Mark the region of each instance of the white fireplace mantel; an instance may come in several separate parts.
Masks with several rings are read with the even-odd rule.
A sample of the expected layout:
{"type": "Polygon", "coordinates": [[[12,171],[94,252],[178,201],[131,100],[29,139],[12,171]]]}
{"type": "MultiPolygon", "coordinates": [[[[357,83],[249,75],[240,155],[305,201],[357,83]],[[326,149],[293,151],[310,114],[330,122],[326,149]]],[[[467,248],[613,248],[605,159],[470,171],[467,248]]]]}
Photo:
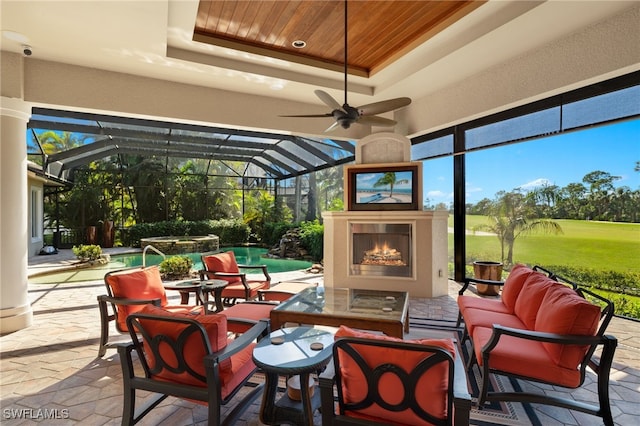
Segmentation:
{"type": "Polygon", "coordinates": [[[381,290],[407,291],[412,297],[435,297],[448,294],[447,247],[447,223],[448,213],[444,211],[345,211],[341,212],[324,212],[322,216],[324,221],[324,282],[327,287],[357,288],[381,290]],[[350,259],[352,255],[351,223],[408,223],[412,225],[412,276],[367,276],[351,274],[350,259]]]}

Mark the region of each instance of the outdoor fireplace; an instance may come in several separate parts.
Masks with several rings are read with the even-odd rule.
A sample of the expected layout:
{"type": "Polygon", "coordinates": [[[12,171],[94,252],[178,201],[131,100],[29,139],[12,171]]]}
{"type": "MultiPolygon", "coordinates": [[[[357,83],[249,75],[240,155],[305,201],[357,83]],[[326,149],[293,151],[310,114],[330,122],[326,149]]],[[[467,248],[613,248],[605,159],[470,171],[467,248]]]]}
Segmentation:
{"type": "Polygon", "coordinates": [[[350,266],[351,275],[394,277],[410,277],[412,273],[412,250],[411,237],[412,233],[411,224],[379,223],[351,223],[350,235],[352,248],[350,266]]]}

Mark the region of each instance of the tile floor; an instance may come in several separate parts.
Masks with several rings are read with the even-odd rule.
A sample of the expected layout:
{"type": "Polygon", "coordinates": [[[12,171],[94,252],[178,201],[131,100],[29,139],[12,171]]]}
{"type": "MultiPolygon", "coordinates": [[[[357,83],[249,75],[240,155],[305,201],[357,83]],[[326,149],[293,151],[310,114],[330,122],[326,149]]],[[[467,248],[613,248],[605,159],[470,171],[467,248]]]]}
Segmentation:
{"type": "MultiPolygon", "coordinates": [[[[103,359],[97,358],[99,319],[96,296],[105,292],[101,280],[61,285],[29,284],[29,294],[34,313],[33,325],[26,329],[0,337],[0,404],[2,411],[0,423],[8,425],[33,424],[37,422],[48,424],[120,424],[122,397],[120,365],[115,350],[109,350],[103,359]]],[[[635,425],[640,414],[640,323],[615,318],[607,331],[618,338],[619,344],[614,361],[610,388],[613,414],[617,425],[635,425]]],[[[158,424],[177,425],[206,424],[206,411],[198,405],[170,398],[148,415],[141,424],[154,425],[158,424]]],[[[456,300],[458,285],[451,281],[449,295],[433,299],[411,299],[410,304],[410,316],[450,321],[454,321],[457,315],[456,300]]],[[[599,418],[571,411],[536,405],[535,410],[542,425],[601,425],[599,418]]],[[[566,394],[578,400],[596,401],[594,375],[589,375],[586,385],[572,392],[565,389],[536,385],[551,394],[566,394]]],[[[68,252],[53,256],[39,256],[29,260],[29,274],[70,263],[68,252]]],[[[302,273],[274,274],[274,282],[296,279],[319,280],[322,276],[312,276],[302,273]]],[[[255,414],[251,413],[239,425],[261,425],[255,414]]]]}

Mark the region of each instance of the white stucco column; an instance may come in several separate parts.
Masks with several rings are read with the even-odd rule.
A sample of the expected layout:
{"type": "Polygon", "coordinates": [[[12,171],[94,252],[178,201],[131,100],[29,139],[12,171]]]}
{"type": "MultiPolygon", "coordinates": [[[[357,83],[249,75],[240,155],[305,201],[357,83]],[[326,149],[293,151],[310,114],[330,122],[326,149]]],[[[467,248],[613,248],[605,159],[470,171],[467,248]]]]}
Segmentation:
{"type": "Polygon", "coordinates": [[[21,99],[5,97],[0,97],[0,333],[12,332],[30,326],[32,322],[32,312],[28,296],[27,270],[28,264],[28,222],[26,134],[26,126],[31,114],[31,107],[21,99]]]}

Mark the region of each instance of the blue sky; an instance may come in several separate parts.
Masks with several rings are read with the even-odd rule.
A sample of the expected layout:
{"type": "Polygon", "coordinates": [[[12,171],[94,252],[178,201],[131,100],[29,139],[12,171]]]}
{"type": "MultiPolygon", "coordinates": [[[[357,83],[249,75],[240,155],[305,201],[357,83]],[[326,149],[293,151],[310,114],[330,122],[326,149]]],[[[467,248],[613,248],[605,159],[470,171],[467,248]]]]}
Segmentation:
{"type": "MultiPolygon", "coordinates": [[[[360,173],[356,175],[357,183],[356,188],[366,190],[375,189],[374,184],[382,177],[382,173],[360,173]]],[[[394,185],[394,189],[398,190],[401,189],[407,189],[411,188],[411,184],[412,172],[396,172],[396,181],[401,181],[406,180],[406,182],[400,183],[394,185]]],[[[389,186],[377,188],[380,189],[388,189],[389,186]]]]}
{"type": "MultiPolygon", "coordinates": [[[[467,203],[475,203],[484,198],[494,199],[496,193],[501,190],[509,191],[519,187],[524,189],[538,187],[546,183],[563,187],[570,183],[580,183],[585,175],[593,171],[600,170],[622,178],[613,183],[616,187],[627,186],[633,190],[640,189],[640,172],[635,172],[634,167],[640,159],[640,120],[634,120],[550,137],[534,141],[518,143],[496,149],[486,149],[468,154],[466,158],[467,174],[467,186],[466,191],[467,203]]],[[[423,197],[433,204],[442,202],[448,205],[453,199],[452,158],[448,157],[424,162],[423,168],[424,180],[423,197]]]]}

